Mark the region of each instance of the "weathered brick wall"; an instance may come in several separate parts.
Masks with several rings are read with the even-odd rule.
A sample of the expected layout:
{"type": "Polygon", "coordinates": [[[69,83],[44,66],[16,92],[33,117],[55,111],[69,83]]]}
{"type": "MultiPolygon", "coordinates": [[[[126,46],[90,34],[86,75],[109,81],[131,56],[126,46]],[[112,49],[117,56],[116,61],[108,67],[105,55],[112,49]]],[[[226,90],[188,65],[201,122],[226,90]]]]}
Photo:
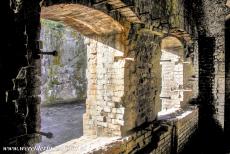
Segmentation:
{"type": "Polygon", "coordinates": [[[40,127],[40,120],[39,116],[40,112],[39,108],[40,98],[39,96],[40,92],[40,60],[35,60],[36,53],[39,49],[38,44],[40,22],[39,14],[40,10],[39,1],[35,1],[31,4],[24,1],[12,1],[10,4],[9,1],[5,1],[3,6],[7,9],[4,15],[6,17],[4,29],[7,31],[3,45],[5,51],[0,57],[0,61],[1,65],[0,70],[2,72],[1,81],[0,98],[1,102],[1,120],[4,124],[1,130],[1,134],[0,145],[21,146],[29,146],[33,145],[36,134],[40,127]]]}
{"type": "Polygon", "coordinates": [[[226,9],[225,5],[226,1],[214,0],[216,1],[208,1],[197,1],[197,21],[199,36],[199,84],[200,92],[199,96],[200,110],[200,117],[199,122],[200,130],[201,142],[204,143],[202,147],[207,153],[211,152],[215,153],[223,153],[224,145],[224,138],[223,134],[224,126],[225,86],[225,57],[224,55],[225,49],[224,26],[226,14],[226,9]]]}
{"type": "MultiPolygon", "coordinates": [[[[187,144],[188,144],[190,139],[197,130],[198,128],[198,109],[190,109],[192,110],[186,112],[181,115],[180,115],[174,119],[169,119],[165,121],[167,123],[163,124],[160,124],[160,126],[157,126],[152,124],[146,128],[144,128],[140,131],[138,131],[133,135],[129,136],[126,140],[126,148],[125,148],[121,150],[125,150],[125,153],[132,153],[139,152],[139,153],[143,152],[155,154],[168,154],[173,152],[178,153],[182,151],[186,145],[187,144]]],[[[124,145],[120,147],[125,147],[124,145]]]]}
{"type": "MultiPolygon", "coordinates": [[[[137,133],[142,131],[134,129],[148,122],[152,122],[156,117],[157,112],[160,108],[160,101],[159,97],[160,89],[160,62],[160,50],[159,46],[160,38],[176,29],[175,35],[179,35],[185,45],[189,45],[190,41],[188,33],[196,37],[196,26],[193,27],[193,20],[188,20],[193,13],[184,18],[183,13],[182,1],[173,0],[169,1],[165,0],[160,2],[156,1],[139,0],[134,2],[134,10],[142,20],[143,24],[131,24],[128,39],[124,44],[128,46],[127,49],[123,49],[125,55],[115,57],[109,52],[106,53],[107,49],[99,51],[95,51],[91,50],[88,54],[89,61],[88,76],[90,79],[88,86],[87,111],[84,122],[85,130],[87,134],[106,135],[122,135],[122,132],[126,133],[130,130],[135,130],[137,133]],[[111,83],[117,85],[111,89],[108,80],[111,76],[111,83]],[[117,119],[121,119],[123,113],[124,123],[120,121],[118,123],[117,119]],[[124,69],[124,81],[119,75],[123,73],[124,69]],[[127,60],[124,58],[130,58],[135,60],[127,60]],[[125,86],[120,85],[121,81],[125,86]],[[112,73],[107,75],[107,71],[112,73]],[[114,113],[112,108],[116,108],[114,113]],[[123,97],[123,91],[126,95],[123,97]],[[107,108],[110,104],[111,108],[107,108]],[[117,78],[113,79],[114,75],[117,78]],[[110,127],[106,124],[111,124],[110,127]]],[[[201,27],[198,29],[201,35],[216,38],[210,55],[204,54],[204,50],[200,53],[200,62],[200,81],[201,94],[207,94],[207,100],[203,96],[202,101],[213,100],[216,114],[216,117],[223,126],[223,101],[224,93],[223,88],[224,60],[223,56],[224,48],[223,31],[224,17],[222,1],[204,1],[204,7],[200,10],[203,14],[197,23],[201,27]],[[214,62],[214,65],[209,64],[214,62]]],[[[6,73],[6,77],[2,77],[1,101],[5,103],[5,92],[13,89],[11,79],[15,78],[20,68],[28,65],[24,56],[26,51],[31,54],[38,50],[39,17],[40,8],[37,1],[25,2],[24,11],[14,14],[9,7],[7,16],[12,17],[7,20],[9,24],[10,32],[16,38],[6,37],[7,48],[11,51],[2,58],[3,63],[1,67],[2,72],[6,73]],[[17,50],[21,51],[24,53],[10,54],[17,50]],[[28,37],[28,40],[24,34],[25,30],[28,37]],[[15,60],[14,65],[9,62],[15,60]],[[7,71],[10,67],[11,73],[7,71]]],[[[34,133],[34,129],[40,128],[35,123],[39,122],[37,114],[39,110],[35,107],[34,102],[39,102],[39,97],[36,97],[39,93],[38,85],[34,85],[37,81],[28,84],[28,88],[32,89],[27,96],[35,96],[37,101],[31,101],[30,116],[28,123],[31,126],[28,132],[34,133]]],[[[20,135],[25,133],[24,120],[20,121],[21,114],[15,113],[11,115],[6,112],[11,110],[11,105],[2,117],[4,119],[11,117],[12,121],[19,120],[19,123],[15,123],[3,121],[7,123],[5,130],[10,128],[10,132],[18,132],[18,130],[24,130],[20,135]],[[17,126],[23,126],[23,129],[18,129],[17,126]]],[[[135,143],[135,147],[139,148],[144,137],[139,136],[135,143]]],[[[31,70],[30,77],[39,76],[39,71],[31,70]]],[[[122,18],[116,13],[111,13],[113,17],[122,22],[122,18]]],[[[39,59],[36,65],[33,60],[29,59],[32,65],[39,69],[39,59]]],[[[103,4],[101,9],[106,11],[108,6],[103,4]]],[[[91,5],[91,1],[80,1],[85,3],[91,5]]],[[[3,109],[7,108],[8,104],[3,104],[3,109]]],[[[8,134],[4,134],[4,138],[9,138],[8,134]]],[[[94,43],[88,45],[96,48],[94,43]]],[[[36,54],[32,54],[34,58],[38,58],[36,54]]],[[[10,134],[15,137],[17,134],[10,134]]],[[[111,46],[116,48],[116,44],[111,46]]],[[[211,108],[203,108],[208,110],[211,108]]],[[[16,106],[12,103],[14,108],[16,106]]]]}
{"type": "Polygon", "coordinates": [[[182,115],[182,117],[179,117],[177,122],[176,123],[177,142],[177,152],[180,152],[184,150],[184,148],[189,142],[191,138],[196,132],[198,128],[198,116],[199,114],[197,108],[196,110],[192,110],[187,113],[184,113],[188,115],[182,115]]]}
{"type": "MultiPolygon", "coordinates": [[[[162,154],[177,153],[181,152],[184,148],[189,142],[191,138],[198,128],[198,108],[191,107],[191,108],[181,114],[176,115],[176,117],[167,119],[161,122],[147,124],[147,125],[135,130],[135,132],[127,136],[117,140],[105,146],[86,152],[89,153],[99,154],[102,153],[106,154],[129,153],[141,153],[162,154]]],[[[85,143],[80,143],[83,144],[85,143]]],[[[70,146],[72,145],[67,145],[70,146]]]]}
{"type": "Polygon", "coordinates": [[[179,28],[184,29],[183,10],[183,5],[181,0],[165,0],[159,1],[155,0],[151,1],[141,0],[135,0],[134,3],[135,8],[134,6],[135,13],[139,16],[141,21],[146,24],[146,27],[154,31],[162,33],[162,32],[166,32],[166,33],[170,30],[174,28],[179,28]]]}
{"type": "MultiPolygon", "coordinates": [[[[119,21],[125,28],[123,42],[123,47],[117,47],[114,43],[102,42],[123,52],[124,52],[124,55],[119,55],[117,59],[121,62],[125,62],[124,67],[124,73],[120,69],[115,69],[120,73],[112,75],[124,74],[124,80],[117,81],[117,79],[110,81],[113,86],[113,91],[109,90],[105,79],[109,80],[111,67],[113,56],[109,58],[111,55],[103,53],[101,58],[100,52],[95,51],[87,57],[95,57],[88,61],[90,66],[88,71],[93,73],[88,73],[88,78],[90,78],[88,85],[87,100],[87,104],[89,104],[89,110],[86,111],[85,121],[91,121],[87,127],[93,128],[93,126],[98,125],[101,129],[91,133],[101,132],[103,134],[110,134],[109,131],[101,131],[103,130],[107,130],[108,124],[111,118],[107,116],[114,117],[114,115],[109,115],[112,111],[113,105],[119,106],[124,109],[124,124],[116,127],[122,126],[121,132],[115,134],[125,134],[136,127],[148,122],[155,120],[157,113],[161,107],[161,103],[159,95],[161,87],[160,64],[160,38],[172,31],[176,31],[175,35],[177,35],[177,29],[185,29],[184,25],[183,8],[182,1],[174,0],[157,2],[159,1],[149,1],[142,0],[138,1],[127,1],[124,3],[133,5],[132,9],[144,24],[132,24],[125,21],[125,17],[128,20],[127,16],[121,15],[123,11],[119,10],[114,11],[114,5],[106,2],[102,3],[96,3],[100,1],[83,1],[71,2],[74,3],[79,3],[91,7],[96,8],[108,14],[119,21]],[[117,83],[119,88],[124,88],[124,97],[122,90],[116,91],[117,83]],[[97,103],[99,107],[97,111],[92,110],[96,109],[97,103]],[[99,116],[97,121],[93,115],[99,116]],[[120,82],[124,82],[124,87],[119,83],[120,82]],[[108,97],[114,97],[115,101],[110,98],[108,97]],[[93,118],[95,120],[88,120],[93,118]]],[[[180,37],[185,45],[189,44],[189,35],[182,30],[180,37]],[[184,34],[186,34],[187,41],[185,38],[184,34]]],[[[61,1],[48,1],[45,5],[50,5],[62,3],[61,1]]]]}
{"type": "MultiPolygon", "coordinates": [[[[171,61],[173,62],[161,62],[162,66],[162,90],[161,92],[162,106],[161,110],[166,110],[172,108],[180,108],[181,106],[181,101],[183,101],[183,91],[178,91],[181,90],[182,90],[183,82],[183,64],[175,64],[175,61],[171,61]]],[[[169,59],[173,58],[173,56],[169,54],[168,57],[165,55],[169,53],[162,52],[162,60],[166,58],[169,59]]]]}
{"type": "Polygon", "coordinates": [[[161,72],[160,61],[160,54],[161,56],[159,41],[161,40],[157,36],[150,31],[146,29],[138,29],[141,27],[135,26],[131,28],[138,30],[138,32],[130,31],[130,45],[125,57],[133,58],[133,60],[126,61],[125,70],[125,95],[123,100],[124,106],[127,112],[125,112],[125,124],[124,128],[127,131],[131,130],[138,126],[142,125],[144,123],[153,121],[156,117],[157,112],[160,108],[160,100],[159,96],[160,92],[161,77],[159,72],[161,72]]]}
{"type": "MultiPolygon", "coordinates": [[[[87,97],[86,106],[87,104],[86,113],[84,116],[84,135],[96,135],[101,136],[105,135],[110,136],[121,136],[121,128],[124,124],[124,120],[123,118],[125,110],[121,102],[121,98],[124,94],[124,70],[125,60],[121,57],[123,57],[123,52],[106,45],[97,41],[106,41],[105,40],[97,38],[97,40],[90,39],[86,40],[87,42],[87,53],[88,61],[87,72],[88,84],[87,97]]],[[[114,36],[105,38],[107,43],[113,43],[116,47],[116,42],[114,42],[114,36]]]]}
{"type": "Polygon", "coordinates": [[[155,126],[154,124],[149,124],[151,125],[147,127],[140,131],[138,131],[134,134],[128,137],[127,136],[126,144],[126,148],[122,149],[125,150],[124,153],[149,153],[156,154],[154,153],[161,154],[167,154],[171,152],[171,148],[172,131],[172,127],[166,124],[166,125],[155,126]]]}
{"type": "MultiPolygon", "coordinates": [[[[198,32],[199,30],[199,35],[202,35],[206,37],[211,37],[215,40],[214,41],[212,45],[213,46],[212,53],[210,53],[213,57],[212,65],[214,70],[213,75],[213,79],[210,79],[210,84],[211,82],[213,86],[212,88],[213,100],[211,104],[213,105],[215,109],[214,114],[215,118],[218,122],[221,127],[224,127],[224,101],[225,95],[224,97],[225,90],[224,92],[225,82],[225,65],[224,60],[225,62],[224,54],[225,48],[224,41],[225,43],[224,36],[224,27],[226,12],[225,2],[223,1],[210,1],[206,0],[199,4],[202,7],[200,11],[200,20],[198,20],[199,27],[198,32]]],[[[201,80],[200,80],[202,82],[206,82],[201,80]]],[[[205,58],[204,61],[205,63],[205,58]]]]}
{"type": "Polygon", "coordinates": [[[186,107],[191,100],[192,98],[196,98],[198,93],[197,84],[198,84],[197,80],[194,80],[194,75],[195,77],[197,73],[196,71],[198,63],[197,64],[197,59],[193,58],[193,56],[188,54],[188,52],[185,47],[186,47],[186,44],[182,44],[182,43],[179,39],[175,37],[170,36],[162,39],[161,44],[161,51],[162,53],[161,57],[161,61],[160,63],[162,67],[162,88],[160,97],[161,97],[162,102],[162,106],[161,110],[176,109],[182,108],[186,107]]]}

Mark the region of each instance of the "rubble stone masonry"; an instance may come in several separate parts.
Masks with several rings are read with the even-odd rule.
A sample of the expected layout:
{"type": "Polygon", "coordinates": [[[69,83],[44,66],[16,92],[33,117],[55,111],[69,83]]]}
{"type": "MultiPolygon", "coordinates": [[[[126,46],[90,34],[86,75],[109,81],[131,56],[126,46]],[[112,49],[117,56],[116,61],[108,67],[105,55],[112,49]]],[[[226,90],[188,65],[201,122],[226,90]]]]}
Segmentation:
{"type": "MultiPolygon", "coordinates": [[[[57,8],[62,8],[63,3],[76,3],[78,8],[82,5],[89,11],[79,14],[74,14],[68,7],[58,14],[46,13],[47,17],[51,18],[54,16],[63,21],[67,21],[69,25],[77,24],[76,30],[84,32],[90,35],[85,41],[87,53],[87,68],[86,73],[87,81],[86,112],[83,119],[84,137],[96,136],[96,138],[105,137],[110,139],[114,136],[118,138],[115,142],[94,149],[87,153],[142,153],[165,154],[181,152],[197,130],[202,139],[202,147],[212,153],[215,149],[223,150],[221,137],[224,128],[225,82],[225,58],[224,27],[226,12],[225,1],[221,0],[124,0],[105,1],[95,0],[49,0],[41,4],[39,0],[26,1],[22,0],[3,2],[7,9],[5,16],[8,17],[4,23],[8,33],[5,37],[3,46],[6,50],[0,57],[0,71],[5,75],[1,75],[0,100],[1,120],[4,124],[1,133],[0,145],[15,146],[33,146],[37,141],[40,128],[40,84],[41,68],[39,39],[40,29],[40,14],[42,6],[57,8]],[[162,53],[161,43],[163,39],[170,36],[176,38],[181,42],[181,50],[183,54],[180,61],[176,61],[174,68],[170,65],[161,65],[161,58],[165,56],[164,49],[162,53]],[[162,90],[170,94],[172,90],[166,88],[165,81],[161,77],[167,69],[174,69],[173,76],[169,74],[163,77],[174,77],[178,83],[177,88],[183,83],[183,88],[187,85],[194,85],[188,88],[193,92],[184,92],[176,102],[171,101],[164,104],[160,99],[162,90]],[[168,104],[179,107],[175,112],[163,114],[163,117],[159,117],[159,111],[168,104]],[[105,28],[114,24],[118,26],[113,30],[105,28]],[[198,104],[198,108],[191,107],[189,103],[198,104]],[[112,24],[105,22],[112,20],[112,24]],[[76,17],[82,19],[77,21],[76,17]],[[179,65],[183,63],[183,68],[179,65]]],[[[75,5],[70,5],[76,11],[75,5]]],[[[77,145],[77,141],[72,143],[77,145]]]]}

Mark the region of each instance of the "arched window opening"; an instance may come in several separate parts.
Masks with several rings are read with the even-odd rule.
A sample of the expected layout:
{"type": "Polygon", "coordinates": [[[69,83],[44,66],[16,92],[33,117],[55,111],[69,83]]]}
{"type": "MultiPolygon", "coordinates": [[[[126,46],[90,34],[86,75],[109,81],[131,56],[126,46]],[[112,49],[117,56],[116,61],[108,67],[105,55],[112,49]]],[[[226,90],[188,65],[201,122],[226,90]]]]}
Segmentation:
{"type": "Polygon", "coordinates": [[[184,79],[184,63],[186,63],[184,60],[184,48],[182,43],[177,38],[173,37],[167,37],[162,40],[161,44],[161,48],[162,54],[160,63],[162,67],[162,84],[160,97],[162,101],[161,108],[162,111],[171,110],[177,110],[182,107],[182,103],[184,100],[184,92],[186,91],[190,91],[189,89],[185,89],[184,84],[185,86],[184,79]]]}
{"type": "Polygon", "coordinates": [[[123,27],[111,17],[100,11],[84,6],[76,4],[60,4],[42,8],[41,15],[42,19],[41,38],[40,38],[43,43],[42,53],[47,53],[55,50],[59,53],[55,56],[47,55],[42,55],[42,84],[41,88],[42,94],[41,123],[41,132],[52,132],[54,137],[50,139],[43,136],[41,145],[54,147],[70,140],[78,138],[83,135],[93,135],[100,136],[104,135],[111,136],[121,136],[121,128],[124,124],[124,108],[121,103],[121,98],[124,93],[124,67],[125,61],[123,53],[124,48],[120,40],[122,40],[123,27]],[[49,107],[45,104],[55,104],[49,107]],[[56,102],[62,102],[59,104],[56,102]]]}

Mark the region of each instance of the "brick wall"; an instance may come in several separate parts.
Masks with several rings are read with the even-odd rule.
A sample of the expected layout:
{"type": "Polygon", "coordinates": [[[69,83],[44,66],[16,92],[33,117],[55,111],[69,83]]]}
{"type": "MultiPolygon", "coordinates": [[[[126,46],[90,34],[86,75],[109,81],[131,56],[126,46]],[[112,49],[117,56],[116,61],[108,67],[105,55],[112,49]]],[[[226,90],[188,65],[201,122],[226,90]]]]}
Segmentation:
{"type": "MultiPolygon", "coordinates": [[[[212,84],[213,88],[211,92],[213,96],[213,100],[214,101],[210,102],[215,108],[213,114],[216,120],[222,128],[223,126],[224,128],[224,98],[225,74],[225,66],[224,62],[225,60],[224,53],[225,47],[224,42],[224,27],[226,12],[225,2],[220,0],[215,1],[211,2],[211,1],[206,0],[197,4],[201,7],[200,8],[198,24],[199,28],[198,31],[200,36],[208,37],[212,37],[214,40],[213,45],[214,43],[213,49],[213,53],[209,53],[213,56],[212,65],[214,70],[213,71],[213,79],[209,82],[212,84]]],[[[200,80],[200,82],[204,82],[204,80],[200,80]]],[[[206,64],[207,62],[208,64],[208,58],[207,60],[206,64]]],[[[204,61],[205,63],[205,58],[204,61]]]]}
{"type": "MultiPolygon", "coordinates": [[[[124,94],[124,70],[125,60],[122,58],[124,53],[120,51],[109,46],[92,39],[87,40],[87,52],[88,62],[87,71],[88,85],[86,107],[86,113],[84,116],[84,134],[87,135],[92,134],[100,136],[102,135],[113,136],[121,136],[121,128],[124,124],[124,115],[125,109],[122,105],[121,99],[124,94]]],[[[109,37],[107,41],[112,42],[114,37],[109,37]]]]}
{"type": "Polygon", "coordinates": [[[36,53],[39,49],[38,43],[40,23],[39,13],[40,11],[39,1],[35,1],[31,4],[28,2],[21,1],[17,3],[15,1],[10,4],[7,2],[3,4],[6,9],[3,16],[7,17],[4,23],[4,28],[6,31],[4,38],[5,38],[3,45],[4,49],[4,53],[0,57],[0,70],[2,74],[0,82],[1,86],[0,90],[1,120],[4,124],[2,127],[1,132],[0,146],[4,145],[19,146],[32,146],[35,142],[34,138],[38,135],[34,134],[40,129],[40,112],[39,108],[40,98],[39,96],[40,92],[40,59],[35,59],[36,53]]]}
{"type": "MultiPolygon", "coordinates": [[[[138,126],[143,125],[141,124],[155,120],[157,113],[160,109],[161,104],[159,96],[161,87],[160,64],[160,39],[172,30],[185,29],[184,25],[183,6],[181,0],[163,1],[150,1],[140,0],[134,2],[132,1],[126,1],[127,4],[133,5],[132,10],[135,12],[142,22],[142,24],[131,23],[127,22],[121,10],[113,11],[109,8],[107,3],[100,3],[93,5],[99,1],[92,2],[83,0],[76,3],[78,3],[86,5],[90,7],[94,7],[117,19],[124,28],[123,39],[118,41],[111,41],[113,43],[108,43],[109,41],[101,41],[101,42],[121,51],[125,54],[121,55],[114,59],[119,60],[113,64],[113,56],[104,51],[104,49],[100,47],[97,49],[103,49],[100,51],[94,51],[88,55],[89,59],[88,75],[89,83],[88,81],[87,104],[86,114],[84,122],[90,121],[90,124],[83,124],[85,125],[84,129],[92,129],[97,125],[99,130],[90,132],[90,134],[112,134],[107,129],[109,122],[114,115],[110,114],[118,108],[121,108],[124,112],[124,124],[120,125],[116,125],[116,131],[121,126],[121,132],[114,133],[118,135],[124,134],[138,126]],[[124,63],[124,70],[115,68],[120,63],[124,63]],[[124,80],[119,81],[121,73],[124,75],[124,80]],[[118,47],[117,46],[118,42],[122,42],[124,44],[118,47]],[[119,79],[111,79],[116,75],[119,79]],[[128,57],[134,60],[127,60],[128,57]],[[94,115],[98,117],[97,121],[94,115]],[[125,91],[121,91],[123,87],[125,91]],[[107,83],[108,79],[110,83],[107,83]]],[[[184,30],[178,37],[188,44],[189,36],[184,30]],[[184,34],[187,34],[187,40],[184,40],[184,34]]],[[[58,1],[48,1],[45,5],[51,5],[62,2],[58,1]]],[[[92,47],[96,50],[97,47],[92,47]]],[[[119,121],[120,124],[122,124],[123,122],[119,121]]],[[[128,21],[130,20],[126,17],[128,21]]]]}
{"type": "Polygon", "coordinates": [[[125,120],[124,130],[129,131],[141,125],[146,122],[150,122],[156,119],[156,115],[160,108],[160,100],[159,96],[161,87],[160,88],[161,82],[161,77],[159,72],[161,72],[160,61],[160,55],[161,55],[159,42],[160,38],[145,29],[139,29],[137,25],[136,27],[131,27],[141,31],[135,32],[131,30],[129,35],[130,39],[130,45],[128,50],[126,54],[126,57],[135,59],[132,61],[126,61],[125,70],[125,95],[123,100],[124,106],[127,111],[124,118],[125,120]]]}
{"type": "MultiPolygon", "coordinates": [[[[91,79],[88,85],[87,110],[84,121],[85,131],[91,130],[89,134],[103,135],[104,132],[111,135],[121,135],[120,129],[125,132],[133,130],[142,135],[142,132],[134,129],[154,120],[159,109],[160,75],[159,73],[160,57],[159,39],[170,32],[176,29],[176,33],[182,38],[185,44],[191,41],[188,33],[197,36],[195,33],[196,28],[190,19],[193,13],[186,17],[183,16],[184,10],[180,0],[164,1],[159,2],[156,0],[153,1],[139,0],[134,2],[134,10],[140,18],[143,24],[131,24],[128,38],[130,41],[124,42],[128,49],[123,51],[128,58],[134,58],[135,61],[126,61],[124,64],[124,58],[116,59],[110,52],[106,53],[103,46],[101,51],[95,51],[91,50],[88,54],[89,61],[88,76],[91,79]],[[125,122],[120,124],[113,129],[108,128],[105,122],[112,123],[111,128],[117,124],[118,120],[111,120],[120,118],[125,106],[126,111],[123,117],[125,122]],[[113,74],[116,68],[122,74],[124,69],[124,86],[118,86],[122,78],[117,74],[113,74]],[[116,85],[111,93],[110,84],[107,79],[118,75],[118,78],[112,79],[111,82],[116,85]],[[107,105],[115,106],[114,114],[109,115],[112,109],[107,107],[107,105]],[[106,77],[105,71],[112,72],[106,77]],[[113,100],[122,98],[119,102],[113,100]],[[121,97],[123,93],[124,90],[125,96],[121,97]],[[116,61],[112,62],[113,57],[116,61]],[[103,68],[99,65],[104,64],[103,68]],[[115,116],[117,118],[108,118],[115,116]],[[99,58],[102,63],[99,63],[99,58]],[[115,114],[119,112],[118,116],[115,114]]],[[[1,97],[3,109],[7,109],[1,119],[10,118],[20,122],[18,123],[2,121],[6,123],[5,131],[10,127],[10,132],[19,132],[20,135],[25,133],[24,121],[20,121],[21,117],[20,112],[10,114],[6,112],[11,110],[13,106],[13,113],[15,105],[12,100],[10,106],[5,102],[5,92],[13,89],[12,79],[16,78],[18,71],[24,66],[28,66],[25,56],[27,52],[35,58],[38,58],[36,51],[38,51],[38,35],[40,26],[39,21],[40,7],[37,1],[33,3],[23,1],[23,7],[18,6],[13,4],[10,9],[8,4],[4,4],[8,7],[7,17],[11,17],[6,21],[10,24],[8,31],[13,35],[6,36],[8,52],[4,53],[1,66],[1,72],[5,73],[6,77],[2,77],[1,97]],[[18,129],[17,126],[22,126],[23,129],[18,129]],[[22,7],[23,11],[16,12],[22,7]],[[14,65],[10,62],[15,60],[14,65]],[[8,71],[10,67],[11,72],[8,71]],[[18,131],[22,130],[22,133],[18,131]]],[[[203,4],[197,12],[201,11],[200,19],[197,20],[199,34],[208,37],[215,37],[214,50],[211,49],[211,54],[209,55],[201,53],[199,58],[200,64],[200,86],[202,94],[207,94],[207,100],[203,96],[201,103],[205,103],[209,99],[213,99],[211,106],[214,106],[215,113],[215,117],[221,126],[223,126],[224,85],[224,41],[223,37],[224,33],[224,8],[221,0],[211,1],[205,0],[203,4]],[[205,72],[211,75],[206,78],[205,72]]],[[[36,96],[39,94],[39,87],[33,84],[38,82],[36,81],[30,84],[29,80],[39,74],[39,59],[36,64],[33,59],[29,59],[30,64],[36,68],[29,73],[28,82],[28,88],[33,91],[27,91],[29,97],[36,96]]],[[[29,110],[30,117],[27,120],[32,132],[39,127],[35,126],[35,122],[39,122],[39,117],[33,115],[38,115],[39,110],[36,105],[39,101],[39,96],[36,101],[32,101],[29,110]]],[[[138,150],[144,139],[141,135],[137,138],[134,134],[135,143],[133,143],[138,150]]],[[[209,117],[210,110],[204,106],[204,115],[209,117]]],[[[4,134],[4,138],[14,137],[19,134],[12,134],[4,134]]],[[[123,20],[117,13],[111,13],[116,19],[123,20]]],[[[104,4],[101,9],[108,13],[107,7],[104,4]]],[[[90,1],[80,1],[88,5],[90,1]]],[[[187,128],[184,128],[186,133],[187,128]]],[[[153,143],[159,143],[158,141],[153,143]]]]}
{"type": "Polygon", "coordinates": [[[55,148],[50,151],[44,152],[44,154],[49,153],[55,153],[74,152],[70,149],[65,152],[65,147],[75,148],[75,150],[81,150],[76,152],[80,152],[98,154],[104,153],[105,154],[116,154],[120,153],[129,154],[140,153],[163,154],[178,153],[182,151],[184,147],[188,144],[190,140],[193,135],[197,130],[198,126],[198,108],[194,107],[191,107],[179,113],[173,115],[169,118],[156,122],[143,125],[137,128],[127,136],[119,138],[112,138],[109,141],[108,138],[89,138],[85,137],[78,139],[73,140],[63,144],[55,148]],[[106,140],[104,141],[108,143],[102,144],[101,140],[106,140]],[[83,148],[89,146],[90,143],[90,148],[83,148]]]}
{"type": "Polygon", "coordinates": [[[196,132],[198,128],[198,110],[196,109],[197,110],[190,111],[181,117],[179,117],[177,123],[176,121],[176,125],[177,141],[177,152],[180,152],[185,149],[184,148],[189,142],[191,138],[196,132]]]}
{"type": "Polygon", "coordinates": [[[141,153],[162,154],[177,153],[181,152],[188,143],[190,139],[197,130],[198,128],[198,109],[193,107],[180,115],[177,115],[175,118],[164,120],[164,122],[159,124],[151,124],[148,126],[136,131],[133,135],[126,137],[120,145],[115,146],[111,146],[111,150],[109,145],[105,148],[104,148],[103,152],[108,153],[135,153],[141,153]],[[119,148],[120,151],[118,151],[118,146],[119,148]]]}

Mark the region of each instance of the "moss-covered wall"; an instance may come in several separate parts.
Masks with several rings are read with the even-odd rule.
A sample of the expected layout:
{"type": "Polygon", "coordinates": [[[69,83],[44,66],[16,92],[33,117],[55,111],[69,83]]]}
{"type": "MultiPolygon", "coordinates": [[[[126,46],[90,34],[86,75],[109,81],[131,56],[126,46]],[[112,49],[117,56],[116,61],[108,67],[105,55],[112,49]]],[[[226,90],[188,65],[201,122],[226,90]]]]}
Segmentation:
{"type": "Polygon", "coordinates": [[[85,37],[79,33],[70,28],[66,27],[60,23],[48,20],[41,20],[42,27],[41,30],[41,36],[40,38],[43,42],[43,52],[50,52],[55,50],[58,52],[58,56],[43,55],[42,60],[42,84],[41,88],[42,92],[42,103],[53,103],[59,101],[69,101],[75,100],[80,101],[85,100],[86,96],[86,86],[87,82],[86,77],[87,55],[86,46],[84,42],[85,37]]]}

